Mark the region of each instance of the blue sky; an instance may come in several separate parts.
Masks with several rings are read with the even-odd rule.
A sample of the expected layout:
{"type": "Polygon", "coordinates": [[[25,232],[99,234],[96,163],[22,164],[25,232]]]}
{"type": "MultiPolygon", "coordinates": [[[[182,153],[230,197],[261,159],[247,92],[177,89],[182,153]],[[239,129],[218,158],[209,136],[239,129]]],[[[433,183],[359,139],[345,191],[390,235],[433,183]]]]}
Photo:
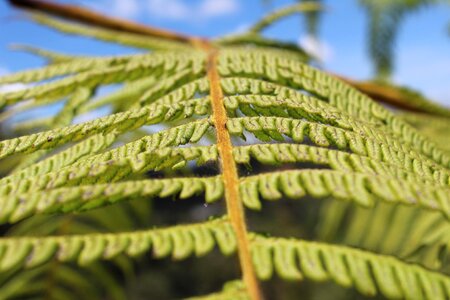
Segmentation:
{"type": "MultiPolygon", "coordinates": [[[[274,8],[292,3],[295,1],[281,0],[264,1],[260,0],[108,0],[89,1],[85,0],[63,1],[74,4],[83,4],[104,13],[184,33],[212,37],[242,30],[274,8]]],[[[396,65],[394,80],[398,83],[410,86],[419,90],[435,101],[450,106],[450,35],[447,30],[450,19],[450,6],[441,5],[421,10],[407,17],[400,30],[396,51],[396,65]]],[[[366,49],[366,20],[364,11],[357,4],[357,0],[324,0],[328,8],[322,19],[320,30],[321,44],[315,44],[307,37],[300,18],[295,16],[281,22],[267,31],[267,35],[284,40],[300,42],[319,52],[324,61],[324,69],[357,79],[369,79],[372,72],[366,49]]],[[[5,1],[0,1],[0,74],[42,65],[43,61],[29,54],[11,51],[8,46],[15,43],[32,45],[44,48],[74,54],[120,54],[136,52],[136,50],[73,36],[65,36],[50,29],[29,22],[19,11],[10,8],[5,1]]]]}

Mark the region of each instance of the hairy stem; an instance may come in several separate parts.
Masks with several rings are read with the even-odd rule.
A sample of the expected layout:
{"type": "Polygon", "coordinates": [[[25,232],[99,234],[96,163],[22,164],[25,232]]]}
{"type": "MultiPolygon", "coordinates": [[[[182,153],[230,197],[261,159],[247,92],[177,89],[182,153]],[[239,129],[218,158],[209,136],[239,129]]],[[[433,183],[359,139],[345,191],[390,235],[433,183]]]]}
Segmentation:
{"type": "Polygon", "coordinates": [[[213,114],[213,118],[216,130],[218,152],[219,152],[223,179],[225,190],[225,196],[228,214],[237,239],[238,255],[243,275],[243,279],[252,300],[257,300],[262,299],[254,269],[250,252],[250,248],[243,207],[239,192],[239,183],[237,169],[232,153],[232,145],[229,133],[226,128],[227,116],[226,110],[223,103],[223,93],[220,84],[220,77],[217,68],[217,59],[218,51],[215,49],[210,49],[207,65],[207,73],[210,86],[210,92],[213,114]]]}

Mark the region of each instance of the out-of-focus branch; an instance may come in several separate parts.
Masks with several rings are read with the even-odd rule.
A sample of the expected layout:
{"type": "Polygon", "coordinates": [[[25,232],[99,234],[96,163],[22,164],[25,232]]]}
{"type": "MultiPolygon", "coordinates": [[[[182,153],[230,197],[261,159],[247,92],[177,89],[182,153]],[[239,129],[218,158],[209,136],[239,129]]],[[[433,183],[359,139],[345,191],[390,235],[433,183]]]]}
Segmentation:
{"type": "Polygon", "coordinates": [[[347,78],[340,75],[332,74],[336,77],[371,97],[371,98],[383,103],[405,110],[417,112],[423,112],[428,113],[421,108],[413,105],[413,104],[408,103],[408,100],[403,93],[397,89],[392,87],[382,85],[372,82],[362,82],[347,78]]]}
{"type": "Polygon", "coordinates": [[[9,0],[9,3],[16,7],[43,13],[86,24],[119,31],[138,34],[145,35],[184,42],[192,42],[197,37],[187,36],[177,33],[157,28],[150,27],[145,25],[117,18],[110,17],[84,8],[72,5],[55,3],[43,0],[9,0]]]}

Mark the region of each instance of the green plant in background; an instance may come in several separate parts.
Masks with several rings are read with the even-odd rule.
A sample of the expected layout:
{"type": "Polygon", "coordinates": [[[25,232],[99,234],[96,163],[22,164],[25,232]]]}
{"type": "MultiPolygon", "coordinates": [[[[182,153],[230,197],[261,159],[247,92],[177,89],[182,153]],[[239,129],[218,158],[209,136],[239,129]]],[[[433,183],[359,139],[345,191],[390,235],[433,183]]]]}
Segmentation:
{"type": "Polygon", "coordinates": [[[107,57],[74,56],[27,48],[49,60],[49,66],[0,77],[0,83],[34,83],[24,90],[0,94],[3,119],[37,107],[50,107],[56,103],[64,103],[56,115],[8,122],[21,133],[0,142],[3,176],[0,180],[0,219],[6,232],[0,240],[0,298],[91,299],[139,298],[139,282],[147,286],[147,298],[168,299],[198,295],[218,285],[213,279],[228,281],[221,291],[194,299],[280,299],[304,297],[348,298],[356,292],[368,296],[378,295],[394,299],[446,299],[450,297],[450,279],[448,272],[450,197],[450,153],[438,144],[442,134],[437,127],[448,128],[448,111],[423,99],[419,108],[439,113],[427,127],[437,128],[424,135],[415,130],[408,121],[420,126],[422,117],[395,114],[340,80],[308,65],[309,58],[300,48],[264,38],[259,32],[280,17],[303,10],[317,11],[318,6],[304,2],[266,17],[245,34],[209,41],[131,25],[135,33],[65,22],[38,14],[32,15],[36,21],[61,31],[144,49],[142,54],[107,57]],[[166,258],[188,261],[187,268],[171,274],[172,266],[184,262],[166,262],[161,267],[156,260],[166,258]],[[189,284],[190,295],[180,295],[170,283],[178,279],[189,284]],[[295,282],[303,279],[288,294],[273,277],[295,282]],[[120,87],[103,96],[96,96],[100,87],[113,84],[120,87]],[[336,286],[323,283],[317,288],[313,281],[335,283],[351,290],[337,290],[336,286]],[[77,123],[75,117],[95,116],[94,120],[77,123]],[[96,116],[103,107],[112,112],[104,117],[96,116]],[[221,256],[233,256],[224,261],[221,256]]]}
{"type": "Polygon", "coordinates": [[[398,31],[402,22],[407,15],[424,7],[441,3],[450,3],[446,0],[397,0],[393,1],[365,0],[360,0],[362,6],[366,9],[369,20],[369,32],[368,36],[369,42],[369,53],[374,63],[375,72],[377,80],[384,81],[389,81],[392,74],[394,58],[394,48],[398,31]]]}
{"type": "MultiPolygon", "coordinates": [[[[394,68],[395,59],[394,55],[395,45],[398,33],[402,23],[407,15],[425,7],[432,5],[450,3],[448,0],[359,0],[360,5],[366,10],[368,19],[367,31],[368,49],[369,55],[372,61],[376,80],[382,82],[389,82],[394,68]]],[[[309,13],[305,18],[307,33],[318,38],[318,25],[320,21],[320,12],[309,13]]],[[[322,0],[299,0],[299,2],[307,2],[322,3],[322,0]]]]}

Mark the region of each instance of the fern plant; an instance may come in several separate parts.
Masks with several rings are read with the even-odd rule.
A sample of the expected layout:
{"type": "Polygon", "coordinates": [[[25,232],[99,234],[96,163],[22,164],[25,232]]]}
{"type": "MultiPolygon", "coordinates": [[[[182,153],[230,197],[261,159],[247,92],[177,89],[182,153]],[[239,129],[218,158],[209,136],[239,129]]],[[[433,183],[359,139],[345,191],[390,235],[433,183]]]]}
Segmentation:
{"type": "MultiPolygon", "coordinates": [[[[147,28],[129,23],[132,33],[114,26],[116,20],[106,19],[115,30],[63,21],[39,14],[32,15],[35,21],[61,31],[144,49],[140,54],[109,57],[73,56],[31,48],[27,49],[48,59],[49,66],[0,77],[0,83],[34,83],[25,89],[0,94],[3,120],[37,107],[52,107],[61,102],[63,107],[55,115],[9,122],[19,133],[0,142],[3,176],[0,180],[0,219],[7,232],[0,240],[0,266],[3,298],[38,297],[60,299],[105,297],[115,299],[126,297],[125,292],[117,283],[117,277],[133,277],[133,259],[150,252],[152,257],[179,260],[192,256],[200,257],[218,249],[224,255],[236,254],[241,276],[225,284],[223,290],[197,299],[264,299],[261,284],[276,276],[288,281],[330,281],[368,296],[379,294],[391,299],[449,299],[450,295],[447,256],[449,252],[448,219],[450,215],[450,154],[433,141],[437,135],[420,133],[409,124],[420,126],[420,117],[398,116],[342,81],[308,65],[309,56],[295,46],[264,38],[260,32],[281,16],[300,11],[318,11],[316,4],[302,3],[265,18],[247,33],[208,41],[147,28]],[[274,207],[270,202],[305,199],[308,204],[324,203],[314,223],[318,226],[313,238],[307,239],[294,230],[275,235],[250,222],[249,213],[274,207]],[[225,203],[224,212],[193,223],[154,225],[149,218],[150,204],[171,199],[176,201],[199,198],[210,207],[225,203]],[[89,121],[76,122],[78,116],[94,113],[107,107],[112,113],[89,121]],[[121,87],[107,95],[95,96],[100,87],[113,84],[121,87]],[[209,166],[209,171],[196,167],[209,166]]],[[[50,12],[82,12],[84,22],[101,17],[77,8],[46,3],[50,12]]],[[[435,121],[448,127],[448,114],[435,121]]],[[[39,1],[13,1],[17,4],[44,3],[39,1]]],[[[275,205],[291,205],[283,201],[275,205]]],[[[283,222],[278,219],[265,222],[283,222]]]]}
{"type": "Polygon", "coordinates": [[[382,81],[390,81],[394,65],[394,50],[399,28],[401,24],[407,15],[422,8],[438,4],[448,4],[449,2],[445,0],[408,0],[384,1],[360,0],[360,3],[367,12],[369,18],[368,39],[368,50],[374,65],[376,79],[382,81]]]}

